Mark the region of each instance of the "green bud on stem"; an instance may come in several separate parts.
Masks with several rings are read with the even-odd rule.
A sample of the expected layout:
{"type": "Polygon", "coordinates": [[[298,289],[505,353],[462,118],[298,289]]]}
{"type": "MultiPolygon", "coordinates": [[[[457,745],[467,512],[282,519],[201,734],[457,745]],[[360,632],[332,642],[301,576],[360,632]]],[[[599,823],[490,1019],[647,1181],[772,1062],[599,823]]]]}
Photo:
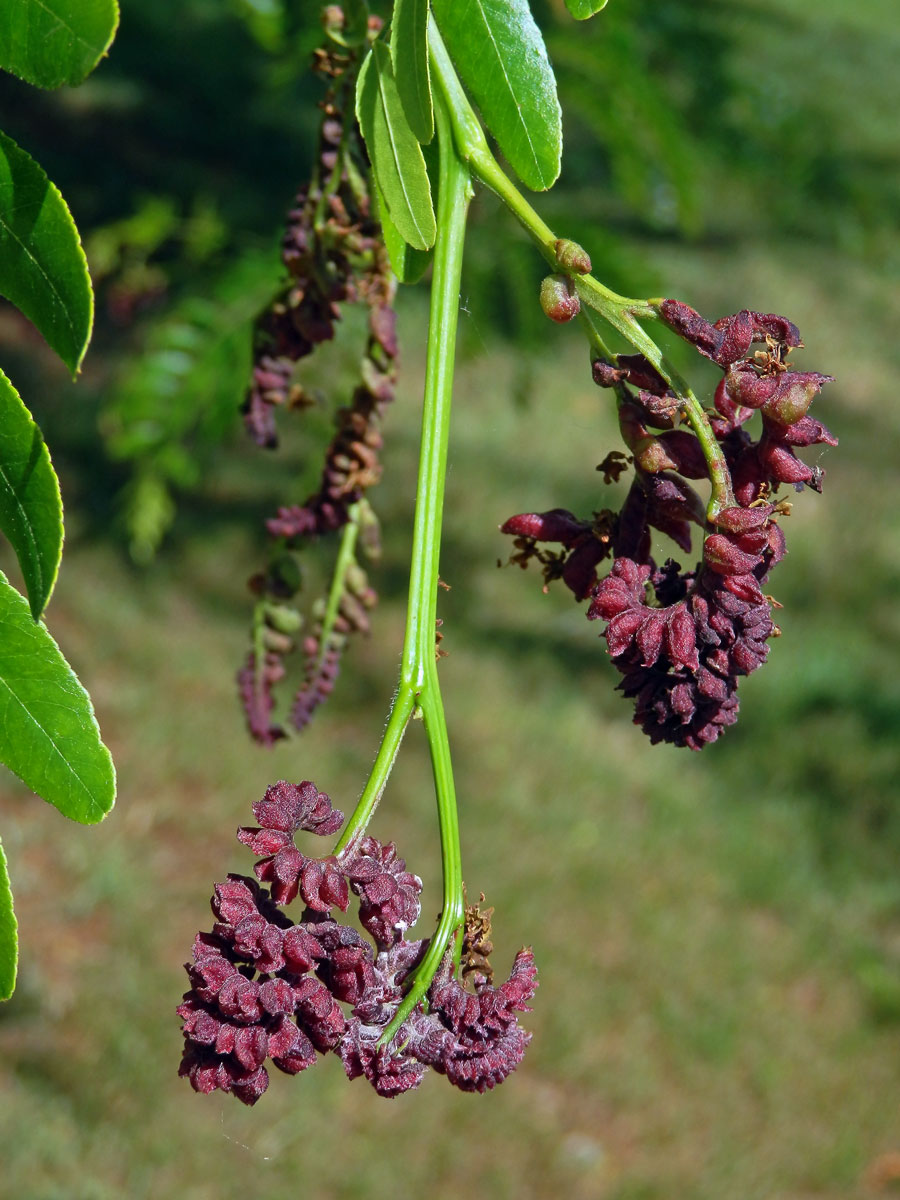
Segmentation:
{"type": "Polygon", "coordinates": [[[577,243],[569,239],[557,239],[554,245],[554,249],[557,263],[562,270],[573,272],[580,275],[590,274],[592,269],[591,259],[585,250],[577,243]]]}
{"type": "Polygon", "coordinates": [[[540,303],[545,315],[557,323],[565,323],[575,318],[580,311],[580,301],[571,280],[567,276],[558,274],[546,277],[541,284],[540,303]]]}

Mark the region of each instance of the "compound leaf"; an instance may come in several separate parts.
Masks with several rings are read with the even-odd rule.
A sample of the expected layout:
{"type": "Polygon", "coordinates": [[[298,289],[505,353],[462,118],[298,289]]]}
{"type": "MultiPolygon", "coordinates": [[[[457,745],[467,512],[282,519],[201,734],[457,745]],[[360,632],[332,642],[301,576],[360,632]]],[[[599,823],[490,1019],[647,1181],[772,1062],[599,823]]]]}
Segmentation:
{"type": "Polygon", "coordinates": [[[427,170],[420,145],[408,122],[398,93],[389,50],[384,43],[376,42],[361,69],[357,84],[356,105],[357,116],[377,181],[394,225],[402,238],[415,249],[427,250],[434,244],[436,225],[427,170]]]}
{"type": "Polygon", "coordinates": [[[428,144],[434,135],[434,119],[428,63],[427,36],[428,0],[395,0],[392,24],[390,46],[398,92],[410,127],[420,143],[428,144]]]}
{"type": "Polygon", "coordinates": [[[119,16],[116,0],[3,0],[0,10],[0,67],[37,86],[49,88],[80,83],[93,70],[113,40],[119,16]]]}
{"type": "Polygon", "coordinates": [[[34,791],[68,817],[87,825],[100,821],[112,807],[115,797],[115,775],[110,753],[102,743],[90,698],[43,624],[34,622],[25,599],[0,575],[0,760],[34,791]]]}
{"type": "Polygon", "coordinates": [[[59,484],[40,430],[6,376],[0,370],[0,528],[16,551],[28,594],[32,616],[37,621],[48,602],[57,576],[63,541],[63,518],[59,484]]]}
{"type": "Polygon", "coordinates": [[[90,338],[93,316],[93,298],[86,260],[73,219],[61,195],[34,160],[0,131],[0,292],[29,318],[74,374],[78,368],[90,338]]]}
{"type": "Polygon", "coordinates": [[[6,861],[2,845],[0,845],[0,1001],[9,999],[13,992],[16,979],[18,950],[17,927],[6,861]]]}
{"type": "Polygon", "coordinates": [[[560,173],[562,142],[561,113],[554,76],[540,30],[535,23],[526,0],[432,0],[433,13],[463,82],[478,103],[483,119],[512,167],[526,185],[536,191],[550,188],[560,173]]]}

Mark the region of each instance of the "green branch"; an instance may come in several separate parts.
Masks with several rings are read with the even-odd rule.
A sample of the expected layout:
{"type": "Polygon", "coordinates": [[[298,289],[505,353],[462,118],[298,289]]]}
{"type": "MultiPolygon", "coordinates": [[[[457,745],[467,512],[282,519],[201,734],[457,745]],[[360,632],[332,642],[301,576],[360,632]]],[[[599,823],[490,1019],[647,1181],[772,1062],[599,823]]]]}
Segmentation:
{"type": "Polygon", "coordinates": [[[464,913],[458,818],[448,739],[436,664],[435,640],[440,542],[465,226],[471,187],[468,171],[455,152],[446,109],[439,96],[436,111],[440,159],[439,195],[424,397],[422,434],[410,574],[409,601],[400,682],[382,743],[367,785],[335,851],[345,855],[359,841],[383,791],[410,718],[417,708],[423,717],[432,760],[442,850],[443,890],[441,918],[409,990],[381,1041],[388,1042],[411,1010],[421,1001],[446,951],[461,929],[464,913]]]}
{"type": "Polygon", "coordinates": [[[734,503],[729,472],[721,449],[713,433],[704,409],[692,391],[636,319],[659,319],[657,307],[646,300],[624,297],[607,288],[591,275],[569,270],[559,261],[557,247],[560,238],[543,220],[502,169],[490,149],[479,121],[467,99],[434,21],[429,23],[429,45],[433,78],[450,111],[450,121],[457,152],[476,178],[496,193],[530,236],[555,273],[561,272],[570,275],[582,304],[595,311],[651,362],[678,394],[684,415],[700,443],[708,467],[712,490],[707,512],[710,519],[734,503]]]}

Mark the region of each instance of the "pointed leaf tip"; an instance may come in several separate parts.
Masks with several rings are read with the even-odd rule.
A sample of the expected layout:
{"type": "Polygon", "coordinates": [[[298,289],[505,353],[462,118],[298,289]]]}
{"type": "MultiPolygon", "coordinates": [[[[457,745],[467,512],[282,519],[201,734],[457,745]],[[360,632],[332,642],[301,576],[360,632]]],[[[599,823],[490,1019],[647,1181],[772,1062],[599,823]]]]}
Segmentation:
{"type": "Polygon", "coordinates": [[[0,370],[0,528],[15,550],[25,582],[33,618],[39,619],[50,597],[57,577],[63,542],[63,516],[59,484],[40,430],[14,388],[0,370]]]}
{"type": "Polygon", "coordinates": [[[111,45],[118,24],[119,14],[117,0],[6,0],[0,8],[0,67],[37,86],[48,88],[80,84],[95,67],[111,45]]]}
{"type": "Polygon", "coordinates": [[[566,6],[571,15],[578,20],[585,20],[606,8],[607,0],[565,0],[566,6]]]}
{"type": "Polygon", "coordinates": [[[418,250],[428,250],[435,241],[436,225],[428,176],[421,148],[407,121],[397,88],[389,49],[384,43],[376,42],[362,66],[357,84],[356,105],[357,116],[376,178],[391,218],[399,234],[409,245],[418,250]]]}
{"type": "Polygon", "coordinates": [[[0,1002],[9,999],[15,988],[18,952],[17,924],[13,907],[13,901],[6,860],[2,845],[0,845],[0,1002]]]}
{"type": "Polygon", "coordinates": [[[93,318],[93,296],[84,252],[74,223],[63,198],[37,163],[10,138],[0,131],[0,292],[29,318],[73,373],[77,372],[90,338],[93,318]]]}

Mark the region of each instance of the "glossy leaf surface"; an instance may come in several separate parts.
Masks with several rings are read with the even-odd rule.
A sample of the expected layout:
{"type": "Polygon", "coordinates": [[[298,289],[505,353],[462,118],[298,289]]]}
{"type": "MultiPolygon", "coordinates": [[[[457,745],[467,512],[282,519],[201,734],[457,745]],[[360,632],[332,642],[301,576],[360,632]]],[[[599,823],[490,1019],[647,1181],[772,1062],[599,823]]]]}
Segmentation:
{"type": "Polygon", "coordinates": [[[116,0],[4,0],[0,7],[0,67],[35,85],[47,88],[80,83],[95,67],[110,45],[118,23],[118,8],[116,0]]]}
{"type": "Polygon", "coordinates": [[[391,52],[398,92],[410,127],[420,143],[428,144],[434,135],[434,118],[428,64],[427,37],[428,0],[395,0],[391,33],[391,52]]]}
{"type": "Polygon", "coordinates": [[[9,999],[15,987],[18,954],[17,925],[15,916],[6,860],[2,845],[0,845],[0,1001],[9,999]]]}
{"type": "Polygon", "coordinates": [[[375,175],[393,223],[403,239],[415,249],[428,250],[434,243],[436,227],[428,176],[421,148],[407,121],[394,78],[389,49],[385,44],[376,42],[361,69],[357,86],[357,115],[375,175]]]}
{"type": "Polygon", "coordinates": [[[579,20],[585,20],[589,18],[606,7],[607,0],[565,0],[566,6],[571,15],[579,20]]]}
{"type": "Polygon", "coordinates": [[[115,775],[109,752],[102,742],[90,699],[44,625],[33,621],[26,600],[0,575],[0,760],[36,793],[72,819],[88,825],[100,821],[112,807],[115,797],[115,775]]]}
{"type": "Polygon", "coordinates": [[[15,389],[0,370],[0,528],[16,552],[27,590],[33,617],[38,620],[49,599],[57,576],[63,541],[63,518],[59,484],[41,433],[15,389]]]}
{"type": "Polygon", "coordinates": [[[556,83],[543,39],[525,0],[433,0],[432,10],[460,77],[476,101],[485,123],[512,167],[527,186],[537,191],[549,188],[559,176],[562,144],[561,115],[556,83]]]}
{"type": "Polygon", "coordinates": [[[78,368],[90,337],[93,315],[93,297],[85,257],[74,222],[61,195],[33,159],[4,134],[0,132],[0,293],[18,307],[33,323],[74,374],[78,368]]]}

